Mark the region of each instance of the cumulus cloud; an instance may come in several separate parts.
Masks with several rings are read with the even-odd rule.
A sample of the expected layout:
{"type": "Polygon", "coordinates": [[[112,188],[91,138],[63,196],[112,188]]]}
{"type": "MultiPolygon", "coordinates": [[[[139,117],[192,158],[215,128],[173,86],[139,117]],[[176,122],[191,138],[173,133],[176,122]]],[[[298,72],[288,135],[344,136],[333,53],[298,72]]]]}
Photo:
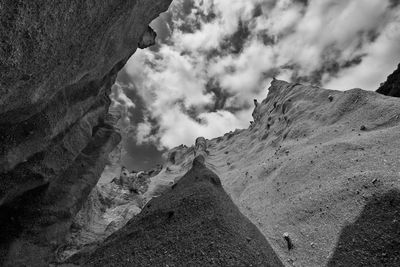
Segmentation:
{"type": "Polygon", "coordinates": [[[197,136],[212,138],[234,129],[247,127],[251,118],[253,98],[264,99],[267,93],[266,89],[272,77],[293,81],[316,84],[335,89],[346,89],[358,87],[373,91],[395,67],[400,60],[400,20],[400,6],[389,0],[347,1],[325,0],[175,0],[169,10],[152,23],[159,36],[157,46],[151,49],[138,51],[128,62],[124,71],[135,86],[129,86],[124,90],[114,89],[115,105],[125,106],[124,113],[137,109],[126,99],[133,90],[135,96],[143,101],[141,115],[143,119],[135,124],[132,131],[138,144],[152,143],[160,148],[170,148],[180,144],[192,145],[197,136]]]}

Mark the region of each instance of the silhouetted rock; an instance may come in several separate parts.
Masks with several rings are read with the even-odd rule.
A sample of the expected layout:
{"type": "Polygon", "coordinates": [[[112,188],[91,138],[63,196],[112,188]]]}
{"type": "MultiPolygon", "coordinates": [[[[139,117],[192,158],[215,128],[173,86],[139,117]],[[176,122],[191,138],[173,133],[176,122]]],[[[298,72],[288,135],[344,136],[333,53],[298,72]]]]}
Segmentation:
{"type": "Polygon", "coordinates": [[[377,91],[377,92],[388,96],[399,97],[400,97],[400,65],[399,63],[397,70],[395,70],[392,74],[388,76],[387,80],[381,85],[377,91]]]}

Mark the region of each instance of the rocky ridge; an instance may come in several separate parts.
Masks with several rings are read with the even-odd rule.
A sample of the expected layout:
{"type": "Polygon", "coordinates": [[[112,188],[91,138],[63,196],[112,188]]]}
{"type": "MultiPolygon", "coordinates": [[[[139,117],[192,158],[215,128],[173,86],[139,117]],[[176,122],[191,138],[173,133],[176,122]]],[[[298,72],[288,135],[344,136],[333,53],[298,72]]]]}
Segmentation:
{"type": "MultiPolygon", "coordinates": [[[[359,264],[366,266],[393,266],[400,262],[400,251],[396,245],[399,239],[400,219],[399,209],[400,177],[399,157],[400,100],[360,89],[337,91],[273,80],[269,89],[267,98],[257,104],[253,113],[254,121],[248,129],[235,131],[218,138],[207,141],[207,163],[220,177],[224,188],[239,208],[262,232],[281,259],[289,266],[355,266],[359,264]],[[293,248],[289,250],[284,234],[293,242],[293,248]]],[[[187,160],[192,157],[191,148],[179,147],[170,151],[171,166],[152,179],[151,189],[175,180],[187,169],[187,160]]]]}
{"type": "MultiPolygon", "coordinates": [[[[397,149],[399,142],[397,134],[400,126],[400,99],[358,89],[337,91],[274,80],[269,89],[267,98],[260,103],[255,100],[254,119],[249,128],[228,133],[221,137],[210,140],[199,137],[193,147],[180,146],[169,151],[165,165],[158,174],[150,178],[148,189],[143,195],[151,208],[145,208],[118,231],[105,240],[72,257],[71,262],[91,265],[117,262],[116,259],[107,261],[104,256],[115,252],[120,241],[124,244],[124,252],[118,253],[115,258],[124,257],[137,264],[136,259],[126,256],[130,249],[137,248],[139,258],[144,255],[153,259],[152,265],[175,256],[177,252],[164,245],[158,246],[158,251],[154,250],[152,241],[138,237],[138,244],[131,243],[125,238],[129,233],[141,236],[136,230],[148,227],[157,233],[169,225],[168,219],[150,223],[149,218],[163,212],[165,205],[177,212],[175,204],[169,207],[171,195],[179,187],[190,191],[195,181],[188,183],[185,177],[194,171],[192,162],[199,156],[204,160],[201,165],[217,174],[224,189],[242,213],[256,225],[285,266],[393,266],[400,262],[400,251],[397,246],[400,226],[400,169],[397,163],[400,159],[397,149]],[[163,257],[158,254],[164,249],[169,256],[163,257]]],[[[218,265],[208,253],[203,263],[218,265]]],[[[204,205],[203,200],[191,209],[198,209],[204,205]]]]}
{"type": "MultiPolygon", "coordinates": [[[[260,230],[283,263],[288,266],[355,266],[359,264],[366,266],[393,266],[400,262],[400,252],[398,248],[400,223],[400,168],[398,164],[400,157],[397,149],[400,145],[398,135],[400,128],[400,100],[373,92],[356,89],[337,91],[273,80],[269,89],[267,98],[256,104],[253,114],[254,121],[249,128],[228,133],[221,137],[210,140],[199,138],[193,147],[180,146],[170,151],[165,166],[158,175],[152,177],[146,195],[149,200],[155,196],[169,196],[181,181],[188,186],[183,177],[192,167],[191,163],[199,153],[205,160],[204,165],[219,176],[223,187],[243,214],[247,216],[260,230]]],[[[105,245],[92,255],[102,255],[128,232],[141,226],[146,217],[145,209],[108,240],[105,245]]],[[[95,260],[93,256],[88,256],[87,261],[95,260]]]]}

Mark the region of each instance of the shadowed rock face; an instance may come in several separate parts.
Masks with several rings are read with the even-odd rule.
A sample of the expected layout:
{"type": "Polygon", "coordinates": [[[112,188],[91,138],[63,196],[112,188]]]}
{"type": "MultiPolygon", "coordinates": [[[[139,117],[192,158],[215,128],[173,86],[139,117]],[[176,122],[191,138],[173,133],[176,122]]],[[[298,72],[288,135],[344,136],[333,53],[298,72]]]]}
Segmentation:
{"type": "Polygon", "coordinates": [[[398,266],[400,262],[400,191],[395,189],[382,194],[376,195],[369,198],[367,203],[359,216],[354,223],[345,226],[343,229],[337,244],[336,249],[327,266],[331,267],[340,266],[398,266]]]}
{"type": "Polygon", "coordinates": [[[153,198],[144,208],[141,213],[129,222],[120,230],[111,236],[98,247],[94,247],[83,253],[75,255],[68,261],[83,266],[239,266],[283,266],[283,265],[261,233],[247,218],[242,215],[222,187],[219,177],[204,166],[204,156],[198,156],[193,162],[193,167],[168,191],[158,198],[153,198]]]}
{"type": "Polygon", "coordinates": [[[400,97],[400,65],[399,63],[397,70],[396,70],[390,75],[388,77],[385,83],[383,83],[377,91],[377,92],[388,96],[399,97],[400,97]]]}
{"type": "Polygon", "coordinates": [[[139,46],[143,48],[154,43],[155,33],[147,25],[169,7],[170,0],[137,1],[133,0],[114,0],[102,2],[86,0],[57,1],[26,1],[0,0],[0,35],[2,39],[0,45],[0,221],[1,225],[0,264],[16,266],[25,264],[39,266],[50,260],[49,251],[54,249],[68,231],[71,219],[78,211],[92,189],[96,184],[107,161],[107,156],[120,141],[120,136],[113,127],[117,118],[108,115],[110,89],[118,72],[139,46]]]}

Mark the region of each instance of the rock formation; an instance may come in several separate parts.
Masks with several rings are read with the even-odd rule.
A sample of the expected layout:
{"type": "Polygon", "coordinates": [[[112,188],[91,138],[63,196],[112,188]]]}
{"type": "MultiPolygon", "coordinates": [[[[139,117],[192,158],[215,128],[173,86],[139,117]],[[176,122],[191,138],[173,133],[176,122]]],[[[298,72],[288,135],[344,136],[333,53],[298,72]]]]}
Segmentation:
{"type": "Polygon", "coordinates": [[[142,212],[120,230],[111,236],[103,243],[79,254],[74,255],[68,262],[86,266],[283,266],[280,260],[257,228],[247,218],[242,215],[222,187],[218,176],[204,166],[204,157],[200,155],[195,158],[192,168],[180,179],[178,183],[160,197],[152,199],[144,208],[142,212]]]}
{"type": "MultiPolygon", "coordinates": [[[[400,173],[398,148],[400,144],[398,136],[400,129],[400,99],[390,98],[377,93],[355,89],[344,91],[336,91],[273,80],[267,98],[257,104],[253,113],[255,120],[249,129],[235,131],[211,140],[199,138],[194,147],[179,146],[168,153],[166,165],[160,173],[152,178],[146,195],[148,199],[155,196],[171,197],[171,187],[181,188],[187,185],[184,174],[189,171],[197,149],[205,147],[205,166],[220,176],[223,187],[243,214],[247,216],[260,230],[274,250],[287,266],[350,266],[361,262],[366,266],[395,266],[400,260],[400,251],[397,246],[400,217],[399,211],[400,173]],[[291,244],[288,250],[288,236],[291,244]]],[[[134,229],[157,226],[143,223],[147,218],[145,213],[133,220],[93,255],[101,257],[106,252],[114,251],[116,242],[127,233],[140,236],[134,229]]],[[[168,216],[151,208],[148,216],[156,216],[161,221],[168,221],[168,216]]],[[[90,255],[89,262],[95,259],[90,255]]]]}
{"type": "Polygon", "coordinates": [[[67,241],[63,245],[57,249],[57,260],[62,261],[86,246],[93,243],[100,242],[126,224],[131,219],[140,212],[148,200],[142,195],[147,191],[151,176],[158,175],[161,166],[151,171],[134,172],[130,173],[123,166],[120,176],[115,178],[109,183],[99,184],[93,189],[88,198],[74,220],[71,227],[71,234],[67,237],[67,241]]]}
{"type": "MultiPolygon", "coordinates": [[[[128,174],[109,184],[95,187],[111,152],[121,139],[114,126],[118,118],[109,114],[109,93],[117,73],[136,49],[154,44],[155,32],[147,25],[170,5],[171,0],[149,0],[145,1],[113,0],[103,2],[83,1],[26,1],[0,0],[0,168],[0,266],[46,266],[57,263],[58,252],[63,252],[67,236],[83,244],[101,240],[68,259],[72,263],[92,266],[123,265],[247,265],[282,266],[282,261],[289,266],[347,266],[355,264],[397,266],[400,258],[399,242],[400,176],[399,156],[400,100],[357,89],[342,92],[273,80],[267,98],[260,103],[255,102],[254,121],[249,129],[237,130],[214,140],[198,139],[194,147],[180,146],[170,151],[165,167],[154,177],[128,174]],[[126,225],[103,241],[108,234],[124,225],[131,216],[135,216],[126,225]],[[139,208],[150,199],[144,209],[139,208]]],[[[399,69],[377,90],[382,94],[399,97],[399,69]]]]}
{"type": "Polygon", "coordinates": [[[383,83],[377,91],[377,92],[388,96],[399,97],[400,97],[400,65],[399,63],[397,70],[396,70],[387,78],[386,82],[383,83]]]}
{"type": "Polygon", "coordinates": [[[73,218],[97,182],[106,163],[108,155],[121,139],[114,126],[116,118],[108,114],[110,88],[114,81],[117,73],[139,46],[143,48],[153,43],[155,34],[148,26],[151,21],[168,8],[170,0],[131,1],[125,0],[114,0],[100,3],[89,1],[24,1],[0,0],[0,34],[2,38],[0,45],[0,220],[1,227],[0,246],[0,265],[22,266],[45,266],[52,258],[52,251],[61,243],[68,232],[73,218]]]}

